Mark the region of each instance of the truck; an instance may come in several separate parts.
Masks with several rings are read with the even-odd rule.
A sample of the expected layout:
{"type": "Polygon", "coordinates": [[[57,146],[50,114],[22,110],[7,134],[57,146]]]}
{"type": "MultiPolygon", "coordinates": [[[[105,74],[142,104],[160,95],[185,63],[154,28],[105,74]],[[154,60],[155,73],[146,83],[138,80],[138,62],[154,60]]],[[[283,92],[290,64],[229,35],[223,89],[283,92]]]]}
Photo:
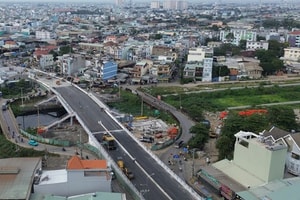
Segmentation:
{"type": "Polygon", "coordinates": [[[125,174],[129,180],[130,180],[134,179],[134,175],[131,170],[130,170],[126,167],[122,158],[120,157],[118,157],[117,160],[117,164],[118,166],[123,172],[125,174]]]}
{"type": "Polygon", "coordinates": [[[104,146],[109,150],[115,150],[116,148],[115,141],[114,137],[106,133],[105,133],[102,138],[104,146]]]}

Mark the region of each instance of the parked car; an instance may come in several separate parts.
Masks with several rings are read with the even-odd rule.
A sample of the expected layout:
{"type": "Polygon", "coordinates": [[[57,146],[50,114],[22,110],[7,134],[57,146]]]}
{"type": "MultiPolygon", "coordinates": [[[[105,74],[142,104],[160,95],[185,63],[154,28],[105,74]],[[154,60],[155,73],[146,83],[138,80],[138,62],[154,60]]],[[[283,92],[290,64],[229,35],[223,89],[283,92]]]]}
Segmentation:
{"type": "Polygon", "coordinates": [[[30,139],[28,142],[29,145],[34,146],[38,146],[38,142],[33,139],[30,139]]]}

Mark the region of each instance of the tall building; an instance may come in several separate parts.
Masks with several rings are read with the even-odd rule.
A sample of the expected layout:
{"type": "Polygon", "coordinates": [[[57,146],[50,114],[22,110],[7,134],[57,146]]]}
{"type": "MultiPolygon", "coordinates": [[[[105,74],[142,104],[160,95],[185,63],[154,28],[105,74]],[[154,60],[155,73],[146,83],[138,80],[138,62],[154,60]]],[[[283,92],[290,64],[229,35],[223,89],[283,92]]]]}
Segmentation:
{"type": "Polygon", "coordinates": [[[115,0],[116,7],[117,6],[122,6],[124,2],[124,0],[115,0]]]}
{"type": "Polygon", "coordinates": [[[182,10],[187,9],[188,6],[186,0],[165,0],[163,3],[163,8],[169,10],[182,10]]]}
{"type": "Polygon", "coordinates": [[[254,30],[242,29],[232,29],[230,30],[224,30],[220,31],[220,39],[221,41],[226,43],[230,43],[234,45],[238,46],[241,40],[252,41],[257,41],[256,35],[257,37],[257,32],[253,31],[254,30]]]}
{"type": "Polygon", "coordinates": [[[289,47],[300,47],[300,30],[296,30],[298,31],[295,31],[288,33],[287,37],[289,45],[291,46],[289,47]]]}
{"type": "Polygon", "coordinates": [[[160,7],[160,1],[151,1],[150,8],[153,9],[159,9],[160,7]]]}

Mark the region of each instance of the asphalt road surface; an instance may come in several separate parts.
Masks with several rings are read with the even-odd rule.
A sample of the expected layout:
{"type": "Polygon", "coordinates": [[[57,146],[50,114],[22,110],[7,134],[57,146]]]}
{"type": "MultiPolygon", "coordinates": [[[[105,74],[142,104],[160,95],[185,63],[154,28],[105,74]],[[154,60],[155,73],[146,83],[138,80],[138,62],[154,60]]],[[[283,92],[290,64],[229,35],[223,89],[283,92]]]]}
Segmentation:
{"type": "Polygon", "coordinates": [[[184,200],[194,199],[187,190],[186,190],[172,177],[146,152],[142,148],[137,142],[130,137],[118,124],[87,95],[76,88],[72,86],[67,87],[58,87],[56,89],[70,106],[78,115],[89,129],[94,133],[102,133],[106,130],[97,122],[101,121],[105,128],[109,130],[111,133],[130,155],[136,159],[135,162],[121,148],[117,148],[117,150],[112,150],[108,152],[116,162],[117,157],[122,157],[125,163],[131,171],[135,174],[135,178],[132,182],[140,192],[144,195],[145,199],[157,199],[161,200],[165,199],[169,199],[168,196],[172,199],[186,199],[184,200]],[[152,178],[167,194],[166,196],[151,180],[152,178]],[[148,173],[146,175],[138,166],[138,164],[148,173]]]}

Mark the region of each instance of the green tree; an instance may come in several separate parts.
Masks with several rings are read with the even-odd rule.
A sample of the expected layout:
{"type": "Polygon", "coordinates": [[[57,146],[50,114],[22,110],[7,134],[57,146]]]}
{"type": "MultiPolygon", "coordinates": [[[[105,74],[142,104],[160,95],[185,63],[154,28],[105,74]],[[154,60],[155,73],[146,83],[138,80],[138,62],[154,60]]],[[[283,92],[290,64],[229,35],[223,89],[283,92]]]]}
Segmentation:
{"type": "Polygon", "coordinates": [[[73,50],[71,46],[69,45],[65,45],[67,46],[61,46],[59,50],[59,55],[62,55],[67,54],[71,52],[73,53],[73,50]]]}
{"type": "Polygon", "coordinates": [[[296,116],[293,110],[293,109],[280,106],[278,108],[278,106],[276,107],[271,107],[268,111],[269,114],[268,115],[270,123],[275,126],[286,131],[297,130],[299,126],[297,124],[296,119],[295,121],[296,116]]]}
{"type": "Polygon", "coordinates": [[[216,147],[218,148],[219,152],[219,159],[228,158],[228,159],[232,159],[233,152],[234,148],[235,139],[234,135],[238,132],[242,130],[243,131],[248,131],[256,133],[260,132],[268,128],[269,126],[268,119],[266,115],[256,114],[254,114],[250,116],[242,116],[237,113],[230,113],[227,118],[224,122],[224,125],[222,129],[221,134],[217,142],[216,147]]]}
{"type": "Polygon", "coordinates": [[[205,124],[201,123],[197,123],[197,124],[190,128],[190,133],[194,135],[193,136],[188,142],[189,147],[192,148],[196,148],[203,149],[206,142],[208,141],[209,137],[209,129],[205,124]]]}
{"type": "Polygon", "coordinates": [[[256,55],[260,61],[260,65],[263,69],[263,75],[267,75],[272,74],[277,71],[281,70],[283,67],[283,63],[279,58],[279,51],[280,47],[279,47],[274,43],[271,44],[273,45],[271,49],[272,50],[258,50],[256,51],[256,55]]]}
{"type": "Polygon", "coordinates": [[[234,39],[234,34],[231,32],[230,32],[225,36],[226,40],[231,41],[234,39]]]}
{"type": "Polygon", "coordinates": [[[240,49],[245,50],[246,50],[246,48],[247,40],[240,40],[239,47],[240,49]]]}

